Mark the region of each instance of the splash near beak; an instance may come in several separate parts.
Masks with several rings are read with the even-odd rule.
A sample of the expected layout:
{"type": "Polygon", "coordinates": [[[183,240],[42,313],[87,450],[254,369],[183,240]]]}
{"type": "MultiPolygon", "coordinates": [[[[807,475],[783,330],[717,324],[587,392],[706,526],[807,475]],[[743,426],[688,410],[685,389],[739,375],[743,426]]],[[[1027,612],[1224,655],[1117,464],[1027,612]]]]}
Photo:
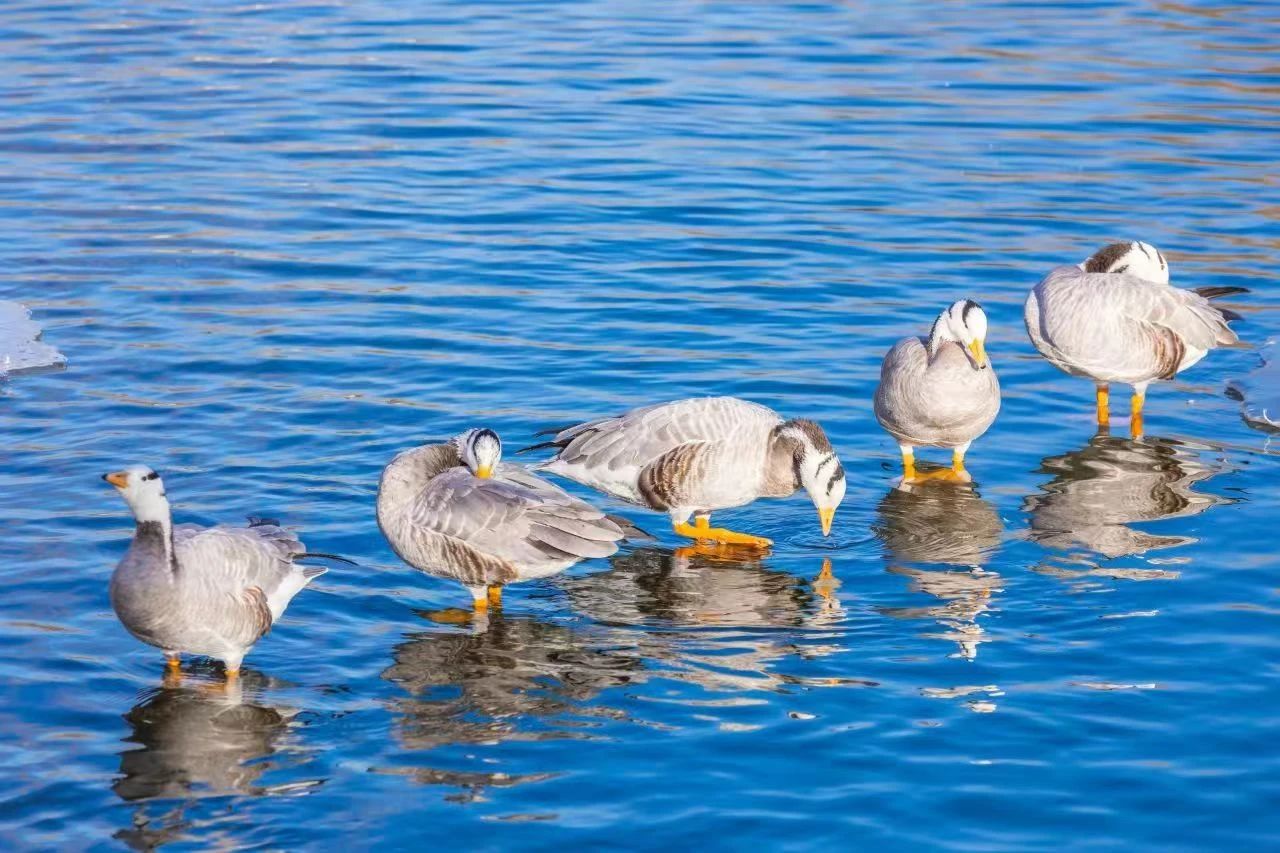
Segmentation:
{"type": "Polygon", "coordinates": [[[829,536],[830,531],[835,512],[835,508],[819,508],[818,512],[820,519],[822,530],[824,536],[829,536]]]}
{"type": "Polygon", "coordinates": [[[988,363],[983,340],[975,340],[968,345],[969,350],[973,356],[975,363],[979,369],[985,369],[988,363]]]}
{"type": "Polygon", "coordinates": [[[126,472],[114,472],[103,475],[103,480],[118,488],[122,489],[126,488],[128,483],[126,472]]]}
{"type": "Polygon", "coordinates": [[[481,479],[488,479],[492,477],[493,470],[492,466],[478,466],[474,475],[481,479]]]}

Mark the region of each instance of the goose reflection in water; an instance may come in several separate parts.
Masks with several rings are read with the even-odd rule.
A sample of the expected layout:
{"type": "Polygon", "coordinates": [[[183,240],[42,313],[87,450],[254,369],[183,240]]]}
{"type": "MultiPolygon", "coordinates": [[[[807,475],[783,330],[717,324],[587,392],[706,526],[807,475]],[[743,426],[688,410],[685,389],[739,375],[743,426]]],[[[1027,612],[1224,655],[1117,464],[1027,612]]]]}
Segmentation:
{"type": "Polygon", "coordinates": [[[583,705],[606,688],[628,684],[641,665],[634,655],[616,648],[604,633],[572,629],[564,625],[524,615],[510,617],[497,610],[468,631],[433,631],[413,635],[393,649],[393,664],[381,674],[411,695],[394,701],[392,709],[401,715],[400,736],[407,746],[420,750],[446,744],[573,736],[573,732],[521,731],[528,718],[548,718],[560,714],[591,716],[595,710],[583,705]]]}
{"type": "Polygon", "coordinates": [[[666,549],[647,546],[611,557],[612,571],[561,580],[559,585],[568,592],[576,610],[599,622],[626,625],[654,624],[683,627],[731,626],[736,627],[800,627],[814,624],[838,605],[831,593],[833,581],[829,560],[819,569],[814,583],[785,572],[770,569],[758,556],[693,548],[666,549]]]}
{"type": "Polygon", "coordinates": [[[152,692],[124,716],[132,731],[125,740],[137,746],[120,753],[120,775],[112,789],[124,801],[141,803],[131,828],[117,832],[116,838],[137,849],[151,849],[185,832],[188,825],[182,809],[197,799],[233,794],[255,796],[292,794],[311,787],[319,782],[264,784],[261,776],[278,765],[264,759],[288,750],[290,724],[297,711],[272,706],[262,697],[268,680],[247,671],[239,679],[223,684],[202,683],[190,678],[167,680],[165,686],[152,692]],[[146,813],[146,802],[166,799],[165,811],[153,819],[146,813]]]}
{"type": "MultiPolygon", "coordinates": [[[[498,608],[466,630],[438,628],[409,636],[392,651],[393,662],[381,675],[409,695],[389,701],[398,740],[407,749],[423,751],[455,745],[590,737],[597,720],[622,719],[623,712],[590,704],[604,689],[629,684],[643,665],[634,653],[613,643],[606,633],[590,629],[578,630],[527,615],[507,616],[498,608]]],[[[453,799],[478,799],[489,787],[507,787],[548,778],[550,774],[515,774],[494,770],[463,770],[438,766],[416,766],[383,771],[409,776],[419,783],[450,786],[463,792],[453,799]]]]}
{"type": "MultiPolygon", "coordinates": [[[[611,557],[612,571],[558,580],[558,584],[569,595],[573,609],[598,623],[620,627],[678,629],[625,631],[644,658],[661,661],[662,677],[691,682],[712,690],[775,689],[782,684],[800,683],[803,679],[771,671],[777,661],[791,657],[810,658],[825,656],[839,648],[830,643],[831,630],[842,620],[844,612],[835,591],[839,585],[829,560],[822,560],[812,581],[770,568],[760,557],[695,548],[665,549],[649,546],[611,557]]],[[[829,679],[812,684],[862,683],[855,679],[829,679]]]]}
{"type": "Polygon", "coordinates": [[[1100,434],[1079,451],[1043,459],[1043,470],[1054,478],[1042,487],[1042,493],[1028,497],[1023,507],[1031,516],[1031,538],[1045,546],[1066,551],[1083,548],[1109,558],[1143,554],[1150,550],[1174,547],[1195,541],[1192,537],[1154,534],[1127,526],[1133,523],[1196,515],[1224,499],[1192,491],[1192,487],[1219,472],[1200,463],[1193,450],[1201,448],[1171,440],[1148,437],[1140,441],[1100,434]]]}
{"type": "Polygon", "coordinates": [[[883,608],[880,612],[899,619],[932,619],[944,627],[945,633],[927,635],[957,643],[957,658],[976,659],[979,645],[988,638],[977,619],[991,608],[991,594],[1000,590],[1001,576],[982,568],[1002,540],[1003,524],[996,509],[970,486],[950,483],[926,483],[891,490],[879,505],[873,531],[885,548],[886,556],[894,561],[968,567],[964,570],[932,570],[893,564],[886,571],[909,578],[911,591],[926,593],[942,600],[940,605],[908,608],[883,608]]]}

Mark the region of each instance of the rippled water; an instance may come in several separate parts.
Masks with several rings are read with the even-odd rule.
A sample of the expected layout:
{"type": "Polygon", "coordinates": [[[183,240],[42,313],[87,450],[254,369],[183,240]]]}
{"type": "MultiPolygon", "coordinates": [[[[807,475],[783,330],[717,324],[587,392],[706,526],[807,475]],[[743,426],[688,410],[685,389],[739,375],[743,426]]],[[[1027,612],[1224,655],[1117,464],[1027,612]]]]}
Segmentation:
{"type": "Polygon", "coordinates": [[[1251,847],[1277,843],[1277,676],[1276,452],[1222,391],[1258,363],[1247,347],[1219,352],[1149,397],[1147,440],[1092,436],[1091,388],[1040,361],[1021,330],[1021,299],[1045,271],[1115,238],[1145,238],[1170,256],[1176,284],[1244,286],[1242,338],[1257,345],[1275,333],[1277,17],[1271,4],[490,4],[15,4],[1,10],[0,297],[29,303],[68,369],[13,378],[0,393],[0,732],[0,836],[9,848],[272,848],[556,845],[729,846],[732,838],[796,850],[871,842],[974,850],[1144,844],[1251,847]],[[756,564],[684,555],[661,517],[624,509],[660,540],[508,592],[505,610],[469,627],[437,624],[426,614],[466,600],[461,590],[399,564],[373,523],[376,474],[397,449],[486,423],[517,446],[536,429],[656,400],[730,393],[823,421],[850,471],[850,491],[827,541],[803,498],[763,503],[717,516],[778,543],[756,564]],[[301,595],[229,691],[209,665],[166,687],[159,655],[129,638],[110,613],[105,583],[132,530],[126,509],[98,475],[135,460],[162,469],[180,521],[215,522],[263,512],[300,528],[311,547],[354,557],[301,595]],[[896,493],[897,449],[872,419],[870,400],[883,351],[962,295],[983,301],[1005,396],[1000,420],[969,454],[978,489],[896,493]]]}

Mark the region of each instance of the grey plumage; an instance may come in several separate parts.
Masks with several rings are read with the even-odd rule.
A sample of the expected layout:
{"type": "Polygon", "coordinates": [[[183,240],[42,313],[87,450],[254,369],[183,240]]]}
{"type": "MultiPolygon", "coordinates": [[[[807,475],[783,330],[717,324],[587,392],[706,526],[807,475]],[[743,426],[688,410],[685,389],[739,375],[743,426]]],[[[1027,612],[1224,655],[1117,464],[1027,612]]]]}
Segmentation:
{"type": "Polygon", "coordinates": [[[962,462],[970,444],[991,426],[1000,409],[1000,387],[986,354],[987,317],[980,306],[968,299],[957,301],[939,314],[927,337],[906,337],[893,346],[883,359],[880,382],[874,394],[874,409],[878,422],[896,439],[903,456],[904,484],[938,476],[966,482],[971,479],[962,462]],[[953,468],[917,477],[914,465],[914,448],[919,446],[952,448],[953,468]]]}
{"type": "Polygon", "coordinates": [[[1000,409],[1000,388],[994,369],[976,369],[960,343],[948,341],[937,344],[937,354],[931,358],[928,338],[910,337],[899,341],[883,359],[881,380],[874,397],[874,409],[878,422],[902,445],[955,448],[964,445],[984,434],[994,421],[1000,409]]]}
{"type": "Polygon", "coordinates": [[[1030,292],[1024,307],[1024,318],[1031,341],[1046,359],[1063,371],[1102,383],[1115,382],[1133,385],[1141,395],[1150,381],[1170,378],[1201,360],[1211,349],[1236,343],[1238,338],[1227,324],[1229,313],[1209,302],[1210,298],[1240,292],[1238,288],[1211,288],[1202,293],[1170,287],[1165,259],[1152,247],[1142,243],[1120,243],[1103,248],[1081,266],[1068,265],[1055,268],[1030,292]]]}
{"type": "Polygon", "coordinates": [[[377,501],[377,521],[392,548],[407,563],[427,573],[463,583],[479,598],[486,586],[536,578],[560,572],[582,559],[605,557],[615,553],[625,531],[602,512],[516,464],[492,462],[492,476],[481,478],[465,465],[455,442],[417,447],[397,455],[382,473],[377,501]]]}
{"type": "Polygon", "coordinates": [[[668,513],[676,525],[714,510],[745,505],[761,497],[788,497],[803,486],[828,518],[845,494],[844,470],[823,430],[814,422],[800,419],[786,421],[768,407],[730,397],[707,397],[682,400],[635,409],[618,416],[592,420],[560,430],[552,440],[541,445],[556,448],[556,456],[536,468],[561,475],[631,503],[668,513]]]}
{"type": "Polygon", "coordinates": [[[221,659],[234,674],[246,652],[280,619],[293,596],[326,569],[300,566],[292,562],[306,550],[294,535],[273,523],[254,519],[249,527],[172,525],[169,506],[162,483],[152,470],[139,466],[107,476],[129,503],[137,522],[134,538],[110,580],[110,596],[113,607],[125,628],[138,639],[174,655],[184,652],[221,659]]]}

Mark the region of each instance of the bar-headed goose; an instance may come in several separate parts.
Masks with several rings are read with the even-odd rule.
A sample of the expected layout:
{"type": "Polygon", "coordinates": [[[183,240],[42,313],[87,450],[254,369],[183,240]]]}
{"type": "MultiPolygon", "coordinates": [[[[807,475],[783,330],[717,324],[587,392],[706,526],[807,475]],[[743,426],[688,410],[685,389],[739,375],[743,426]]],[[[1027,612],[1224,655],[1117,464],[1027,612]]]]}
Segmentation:
{"type": "Polygon", "coordinates": [[[829,534],[832,519],[847,490],[844,469],[821,426],[807,419],[786,420],[767,407],[729,396],[680,400],[636,409],[621,415],[589,421],[556,431],[552,440],[527,449],[556,447],[556,457],[535,467],[568,478],[634,504],[668,513],[676,533],[699,540],[764,548],[772,544],[770,539],[709,526],[712,511],[745,505],[763,497],[788,497],[803,487],[817,508],[824,536],[829,534]]]}

